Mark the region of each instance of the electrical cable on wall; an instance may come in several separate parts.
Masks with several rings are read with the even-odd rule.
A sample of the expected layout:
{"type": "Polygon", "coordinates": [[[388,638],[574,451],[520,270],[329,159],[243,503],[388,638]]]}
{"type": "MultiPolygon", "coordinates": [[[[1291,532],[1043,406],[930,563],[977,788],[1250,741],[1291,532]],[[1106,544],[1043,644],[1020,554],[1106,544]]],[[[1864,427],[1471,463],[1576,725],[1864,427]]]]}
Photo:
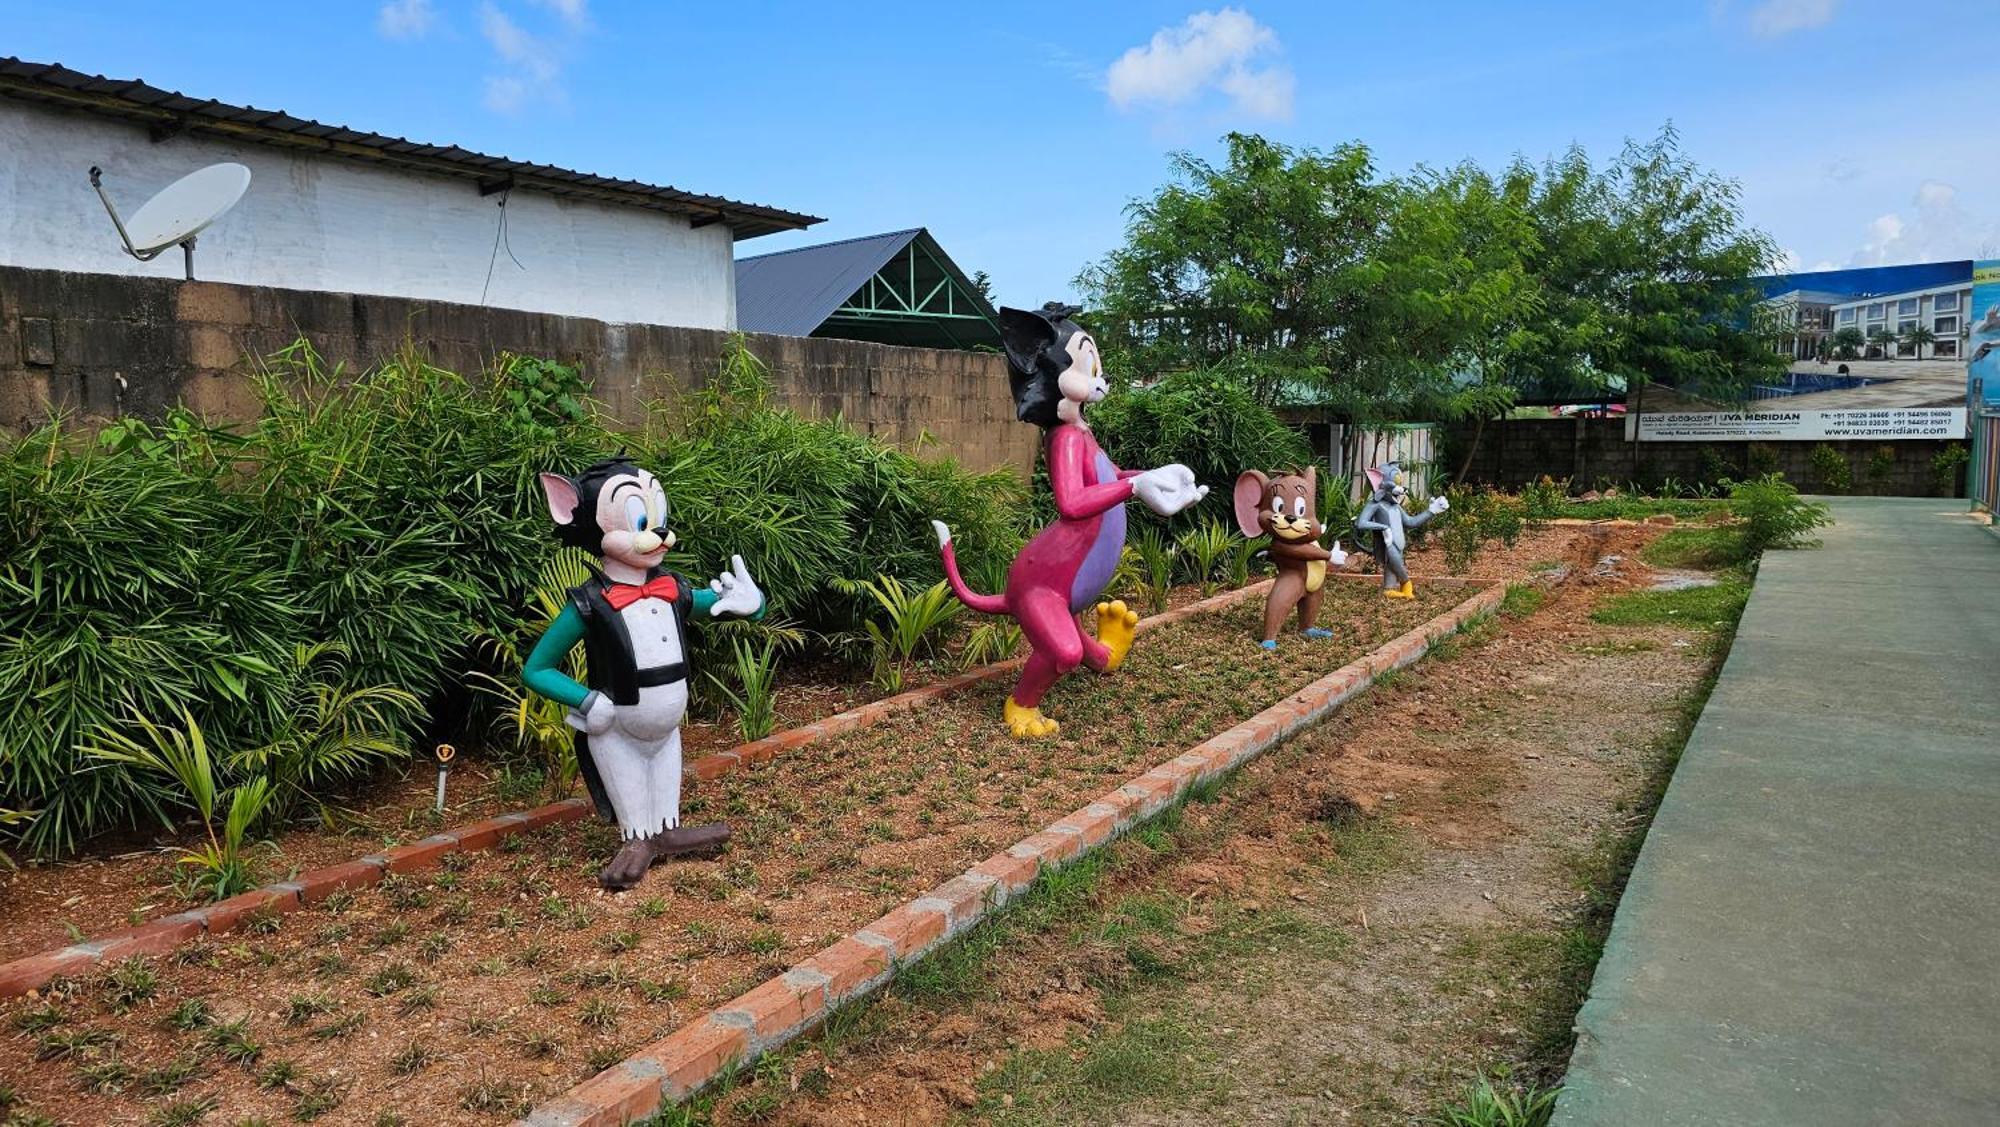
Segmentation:
{"type": "Polygon", "coordinates": [[[525,271],[526,267],[518,260],[511,248],[506,207],[512,189],[508,189],[501,192],[497,205],[499,210],[494,244],[481,294],[480,305],[486,304],[494,269],[497,264],[497,257],[503,246],[516,267],[525,271]]]}

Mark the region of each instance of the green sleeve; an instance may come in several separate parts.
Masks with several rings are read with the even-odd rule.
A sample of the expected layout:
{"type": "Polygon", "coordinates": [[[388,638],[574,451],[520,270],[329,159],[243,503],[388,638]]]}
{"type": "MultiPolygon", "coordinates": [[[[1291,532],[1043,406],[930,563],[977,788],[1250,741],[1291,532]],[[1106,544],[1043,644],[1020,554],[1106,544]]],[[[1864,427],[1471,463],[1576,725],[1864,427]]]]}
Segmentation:
{"type": "Polygon", "coordinates": [[[584,636],[583,620],[574,606],[566,606],[531,651],[524,668],[524,680],[528,688],[538,695],[560,702],[571,708],[580,708],[590,691],[563,672],[561,666],[571,650],[584,636]]]}

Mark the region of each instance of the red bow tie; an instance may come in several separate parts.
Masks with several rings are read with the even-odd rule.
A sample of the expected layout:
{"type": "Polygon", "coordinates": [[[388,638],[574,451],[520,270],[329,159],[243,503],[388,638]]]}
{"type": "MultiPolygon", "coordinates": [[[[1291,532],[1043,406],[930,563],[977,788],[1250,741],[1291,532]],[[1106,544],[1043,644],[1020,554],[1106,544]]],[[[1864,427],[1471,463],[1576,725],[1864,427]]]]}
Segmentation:
{"type": "Polygon", "coordinates": [[[672,575],[661,575],[641,585],[615,584],[606,588],[604,596],[608,604],[615,610],[619,611],[644,598],[658,598],[674,602],[678,596],[678,585],[672,575]]]}

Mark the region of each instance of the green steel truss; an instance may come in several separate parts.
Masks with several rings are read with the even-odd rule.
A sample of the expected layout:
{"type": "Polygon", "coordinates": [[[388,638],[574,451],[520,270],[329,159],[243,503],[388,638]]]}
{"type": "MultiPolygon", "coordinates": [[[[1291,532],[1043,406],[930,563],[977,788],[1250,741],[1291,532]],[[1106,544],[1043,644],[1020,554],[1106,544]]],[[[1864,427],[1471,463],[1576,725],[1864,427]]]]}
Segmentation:
{"type": "Polygon", "coordinates": [[[823,326],[844,330],[832,335],[854,335],[885,342],[964,348],[979,345],[998,345],[1000,328],[982,301],[921,237],[909,243],[829,316],[823,326]]]}

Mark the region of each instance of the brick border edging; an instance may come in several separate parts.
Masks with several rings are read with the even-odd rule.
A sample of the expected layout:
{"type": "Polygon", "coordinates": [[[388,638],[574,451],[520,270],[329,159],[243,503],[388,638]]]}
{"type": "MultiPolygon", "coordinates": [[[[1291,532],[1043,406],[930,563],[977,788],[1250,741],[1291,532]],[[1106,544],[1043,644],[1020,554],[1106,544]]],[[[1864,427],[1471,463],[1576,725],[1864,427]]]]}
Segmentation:
{"type": "Polygon", "coordinates": [[[870,993],[1028,888],[1041,872],[1076,860],[1167,808],[1196,784],[1237,768],[1366,691],[1377,677],[1420,660],[1434,642],[1500,606],[1507,586],[1494,582],[1466,600],[1188,751],[1144,773],[826,947],[808,959],[691,1022],[535,1109],[511,1127],[614,1127],[648,1115],[666,1103],[683,1100],[723,1075],[815,1027],[834,1009],[870,993]]]}
{"type": "MultiPolygon", "coordinates": [[[[489,848],[513,834],[586,818],[592,810],[584,798],[569,798],[524,811],[499,815],[425,837],[418,841],[304,873],[220,901],[0,964],[0,1001],[22,996],[59,977],[82,972],[102,962],[164,953],[203,936],[231,932],[250,916],[287,913],[317,902],[342,889],[372,887],[389,874],[421,871],[434,866],[447,854],[489,848]]],[[[713,780],[818,740],[863,728],[966,687],[1005,675],[1019,668],[1025,659],[1015,658],[975,669],[811,723],[697,759],[683,766],[684,781],[713,780]]],[[[1222,593],[1142,620],[1137,629],[1142,633],[1220,608],[1265,590],[1270,579],[1222,593]]]]}

